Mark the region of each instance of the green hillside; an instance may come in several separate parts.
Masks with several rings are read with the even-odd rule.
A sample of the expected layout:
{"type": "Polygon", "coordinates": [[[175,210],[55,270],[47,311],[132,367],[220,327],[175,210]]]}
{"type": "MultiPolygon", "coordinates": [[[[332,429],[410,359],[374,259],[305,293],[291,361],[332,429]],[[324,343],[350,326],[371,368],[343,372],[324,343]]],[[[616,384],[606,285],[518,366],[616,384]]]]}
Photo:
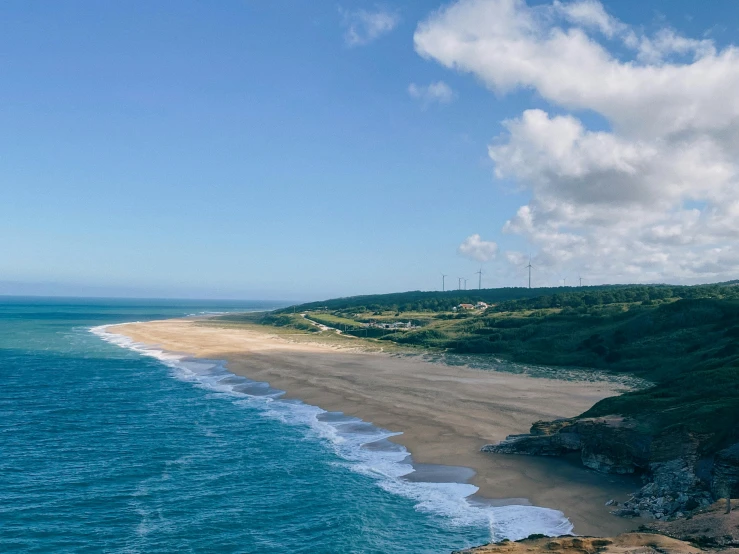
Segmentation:
{"type": "MultiPolygon", "coordinates": [[[[340,310],[371,311],[448,311],[458,304],[479,302],[494,303],[584,293],[599,295],[607,293],[614,295],[624,301],[637,295],[642,294],[644,290],[651,290],[656,297],[661,297],[665,294],[669,295],[674,287],[666,285],[637,286],[631,285],[599,285],[601,286],[535,288],[513,287],[473,290],[421,291],[413,291],[387,294],[365,295],[325,300],[298,305],[280,310],[284,312],[325,309],[331,311],[340,310]],[[656,292],[659,288],[663,293],[656,292]]],[[[694,287],[676,287],[680,289],[690,289],[694,287]]]]}

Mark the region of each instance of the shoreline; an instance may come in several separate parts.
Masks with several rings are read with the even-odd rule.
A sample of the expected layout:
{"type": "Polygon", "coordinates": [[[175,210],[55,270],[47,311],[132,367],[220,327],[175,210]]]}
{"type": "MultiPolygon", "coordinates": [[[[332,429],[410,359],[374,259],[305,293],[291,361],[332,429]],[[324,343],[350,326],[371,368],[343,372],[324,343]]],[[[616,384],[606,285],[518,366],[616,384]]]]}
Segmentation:
{"type": "MultiPolygon", "coordinates": [[[[635,477],[599,475],[570,460],[487,454],[479,451],[481,445],[503,439],[506,435],[526,432],[534,420],[576,416],[600,399],[618,393],[617,384],[567,381],[432,363],[415,358],[397,357],[381,353],[349,351],[312,343],[293,342],[262,330],[197,325],[193,320],[182,319],[106,326],[106,331],[122,335],[135,342],[197,358],[226,360],[229,372],[287,391],[282,399],[295,399],[330,412],[340,412],[396,434],[386,439],[403,446],[410,453],[414,467],[429,475],[459,472],[463,467],[475,472],[467,482],[479,489],[469,501],[491,506],[530,504],[562,511],[574,525],[574,533],[586,535],[614,535],[634,528],[638,523],[613,516],[604,504],[612,497],[620,501],[639,486],[635,477]]],[[[430,482],[419,474],[405,480],[430,482]]]]}

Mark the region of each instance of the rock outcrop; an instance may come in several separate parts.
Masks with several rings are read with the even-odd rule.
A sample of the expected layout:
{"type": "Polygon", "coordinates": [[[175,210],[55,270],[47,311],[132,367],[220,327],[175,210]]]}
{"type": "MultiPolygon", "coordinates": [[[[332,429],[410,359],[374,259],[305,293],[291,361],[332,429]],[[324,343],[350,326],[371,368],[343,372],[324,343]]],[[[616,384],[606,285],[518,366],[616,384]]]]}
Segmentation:
{"type": "Polygon", "coordinates": [[[605,418],[562,419],[551,422],[540,421],[533,424],[529,435],[512,435],[499,443],[483,446],[482,451],[495,453],[559,456],[569,452],[580,452],[583,465],[600,472],[626,474],[642,471],[648,468],[651,443],[651,437],[637,431],[633,422],[617,416],[605,418]]]}
{"type": "Polygon", "coordinates": [[[698,452],[701,440],[697,437],[677,431],[655,438],[652,443],[649,455],[650,461],[645,477],[648,482],[618,509],[613,512],[617,515],[629,517],[639,516],[659,519],[680,517],[699,508],[703,508],[711,504],[713,499],[709,489],[710,479],[704,480],[698,477],[697,470],[701,461],[698,452]]]}
{"type": "Polygon", "coordinates": [[[661,535],[646,533],[626,533],[613,538],[598,538],[586,537],[530,538],[515,542],[505,541],[465,550],[457,552],[456,554],[602,554],[697,554],[703,551],[690,544],[680,540],[661,535]]]}
{"type": "Polygon", "coordinates": [[[494,453],[554,456],[578,452],[584,466],[603,473],[628,474],[637,473],[643,476],[645,485],[626,502],[614,509],[613,513],[626,517],[643,517],[660,519],[680,517],[694,510],[708,506],[715,499],[730,495],[739,497],[739,443],[719,452],[714,456],[701,455],[700,448],[707,438],[695,436],[682,430],[673,430],[660,436],[654,436],[638,427],[634,421],[618,416],[599,418],[578,418],[535,422],[529,434],[509,436],[499,443],[484,446],[481,451],[494,453]]]}
{"type": "MultiPolygon", "coordinates": [[[[639,532],[623,534],[613,538],[574,537],[568,536],[553,538],[534,536],[517,542],[505,541],[461,551],[455,554],[654,554],[696,554],[700,552],[720,552],[724,554],[739,553],[739,510],[725,513],[725,502],[721,501],[707,507],[696,510],[689,517],[668,521],[654,521],[640,527],[639,532]]],[[[734,506],[739,506],[739,500],[732,500],[734,506]]]]}
{"type": "MultiPolygon", "coordinates": [[[[692,513],[690,517],[682,518],[671,521],[654,521],[643,525],[641,529],[659,533],[664,535],[694,544],[704,548],[736,549],[739,545],[739,510],[725,513],[725,501],[722,500],[708,507],[699,509],[692,513]]],[[[733,499],[732,503],[737,507],[739,501],[733,499]]]]}

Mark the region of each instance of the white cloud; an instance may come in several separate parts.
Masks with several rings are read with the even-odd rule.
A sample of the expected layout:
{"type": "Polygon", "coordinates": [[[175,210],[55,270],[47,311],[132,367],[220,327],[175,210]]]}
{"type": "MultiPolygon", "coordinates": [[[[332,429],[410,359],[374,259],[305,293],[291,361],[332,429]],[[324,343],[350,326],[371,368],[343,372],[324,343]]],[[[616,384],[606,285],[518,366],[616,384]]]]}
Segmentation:
{"type": "Polygon", "coordinates": [[[363,9],[348,11],[340,10],[343,20],[342,22],[345,29],[344,38],[347,45],[351,47],[365,45],[390,32],[399,24],[400,18],[397,12],[381,9],[370,11],[363,9]]]}
{"type": "Polygon", "coordinates": [[[597,29],[609,38],[628,30],[627,26],[611,16],[607,13],[600,2],[593,0],[587,0],[565,3],[555,0],[553,4],[553,9],[570,22],[579,25],[583,27],[597,29]]]}
{"type": "Polygon", "coordinates": [[[693,55],[696,60],[708,56],[715,56],[716,52],[713,41],[705,39],[691,39],[677,35],[672,29],[666,28],[659,31],[653,38],[643,37],[638,38],[631,33],[627,40],[627,45],[632,43],[638,53],[637,60],[647,63],[659,63],[671,54],[684,55],[693,55]]]}
{"type": "Polygon", "coordinates": [[[495,258],[499,246],[495,242],[482,240],[480,234],[473,234],[465,239],[458,248],[458,252],[465,257],[481,262],[486,262],[495,258]]]}
{"type": "Polygon", "coordinates": [[[438,103],[443,104],[452,102],[455,97],[454,91],[444,81],[439,81],[428,85],[418,85],[412,82],[408,88],[408,92],[411,97],[420,101],[424,107],[434,103],[438,103]]]}
{"type": "Polygon", "coordinates": [[[667,26],[650,36],[610,16],[597,0],[582,0],[529,7],[523,0],[461,0],[437,12],[418,26],[414,38],[416,52],[449,68],[474,75],[498,95],[528,88],[568,115],[555,115],[533,108],[503,123],[505,131],[488,149],[498,177],[512,179],[532,197],[506,224],[503,231],[522,235],[539,250],[538,263],[552,268],[570,266],[603,281],[735,278],[739,270],[739,100],[739,48],[731,45],[719,50],[711,40],[682,37],[667,26]],[[591,130],[573,113],[585,111],[599,113],[610,125],[610,130],[591,130]],[[618,58],[611,50],[618,45],[633,53],[633,59],[618,58]]]}

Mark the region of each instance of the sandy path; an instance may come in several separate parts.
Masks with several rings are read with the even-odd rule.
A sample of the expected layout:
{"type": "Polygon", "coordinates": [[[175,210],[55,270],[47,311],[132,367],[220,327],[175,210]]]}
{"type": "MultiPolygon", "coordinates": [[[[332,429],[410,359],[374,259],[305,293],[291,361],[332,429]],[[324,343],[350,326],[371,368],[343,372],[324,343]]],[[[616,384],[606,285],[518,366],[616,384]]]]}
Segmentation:
{"type": "Polygon", "coordinates": [[[526,432],[534,420],[574,416],[584,411],[601,398],[615,394],[615,386],[607,383],[587,383],[555,380],[430,363],[416,358],[394,357],[385,354],[345,351],[319,344],[291,342],[280,337],[256,330],[205,326],[186,319],[118,325],[109,330],[128,336],[135,341],[194,356],[228,360],[230,371],[287,391],[287,395],[331,411],[342,411],[390,430],[404,433],[394,439],[408,448],[416,462],[466,466],[478,472],[472,482],[480,488],[480,494],[490,498],[528,498],[536,505],[560,509],[570,518],[579,534],[608,536],[634,528],[636,523],[610,515],[604,504],[610,498],[621,500],[638,487],[633,479],[595,474],[567,460],[484,454],[478,451],[483,444],[502,439],[509,434],[526,432]]]}

